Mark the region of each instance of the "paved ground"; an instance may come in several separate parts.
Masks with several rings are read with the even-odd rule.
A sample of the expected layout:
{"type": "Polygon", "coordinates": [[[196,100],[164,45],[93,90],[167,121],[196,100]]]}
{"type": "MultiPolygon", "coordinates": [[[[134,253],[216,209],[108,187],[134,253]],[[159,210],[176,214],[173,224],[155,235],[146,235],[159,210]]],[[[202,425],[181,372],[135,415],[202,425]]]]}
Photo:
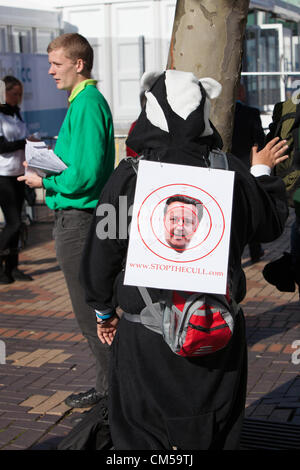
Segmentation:
{"type": "MultiPolygon", "coordinates": [[[[0,356],[5,346],[6,364],[0,364],[0,450],[49,449],[73,428],[76,419],[86,410],[71,409],[64,404],[64,398],[72,392],[87,390],[94,385],[94,363],[86,342],[79,332],[72,311],[63,277],[57,265],[51,231],[53,222],[47,221],[30,226],[28,246],[21,253],[21,268],[35,277],[33,282],[16,282],[7,286],[0,286],[0,356]]],[[[243,305],[246,317],[249,355],[249,373],[246,416],[269,422],[300,424],[300,372],[300,321],[300,306],[298,293],[281,293],[266,283],[261,274],[263,266],[271,259],[275,259],[289,249],[289,235],[291,220],[289,220],[284,235],[274,243],[264,245],[265,256],[258,264],[251,265],[245,251],[244,264],[247,277],[248,293],[243,305]]]]}

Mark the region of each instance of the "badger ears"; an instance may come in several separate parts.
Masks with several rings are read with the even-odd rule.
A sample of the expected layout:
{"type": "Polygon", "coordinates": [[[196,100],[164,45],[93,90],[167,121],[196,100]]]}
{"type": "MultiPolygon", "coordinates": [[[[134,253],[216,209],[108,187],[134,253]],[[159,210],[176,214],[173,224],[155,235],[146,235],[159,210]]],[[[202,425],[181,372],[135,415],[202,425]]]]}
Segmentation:
{"type": "Polygon", "coordinates": [[[206,92],[209,99],[213,99],[217,98],[220,94],[222,90],[222,85],[214,79],[207,77],[208,78],[203,78],[199,80],[199,81],[204,88],[206,92]]]}
{"type": "MultiPolygon", "coordinates": [[[[213,99],[217,98],[220,94],[222,90],[222,85],[213,78],[206,77],[199,80],[206,92],[209,99],[213,99]]],[[[142,76],[140,82],[142,92],[143,91],[149,90],[154,83],[157,79],[163,72],[157,71],[152,71],[150,72],[145,72],[142,76]]]]}
{"type": "Polygon", "coordinates": [[[150,71],[152,72],[145,72],[142,76],[140,81],[141,91],[145,91],[149,90],[156,80],[162,73],[163,72],[154,71],[150,71]]]}

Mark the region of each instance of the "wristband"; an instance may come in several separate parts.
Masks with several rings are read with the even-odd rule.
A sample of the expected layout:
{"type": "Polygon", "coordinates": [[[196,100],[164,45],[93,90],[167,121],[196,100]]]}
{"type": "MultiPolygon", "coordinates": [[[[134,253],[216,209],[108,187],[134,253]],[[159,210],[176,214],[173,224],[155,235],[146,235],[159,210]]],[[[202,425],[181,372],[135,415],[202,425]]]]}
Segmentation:
{"type": "Polygon", "coordinates": [[[111,312],[106,314],[102,314],[96,311],[96,317],[101,320],[107,319],[111,317],[114,313],[112,310],[111,312]]]}
{"type": "Polygon", "coordinates": [[[116,316],[120,321],[120,316],[114,311],[115,312],[111,312],[111,314],[103,315],[101,318],[100,315],[97,311],[96,314],[96,323],[98,324],[102,324],[104,323],[114,316],[116,316]]]}
{"type": "Polygon", "coordinates": [[[97,323],[99,320],[99,323],[103,323],[113,316],[114,315],[114,311],[112,309],[111,311],[104,313],[100,313],[99,311],[95,311],[96,315],[97,323]]]}

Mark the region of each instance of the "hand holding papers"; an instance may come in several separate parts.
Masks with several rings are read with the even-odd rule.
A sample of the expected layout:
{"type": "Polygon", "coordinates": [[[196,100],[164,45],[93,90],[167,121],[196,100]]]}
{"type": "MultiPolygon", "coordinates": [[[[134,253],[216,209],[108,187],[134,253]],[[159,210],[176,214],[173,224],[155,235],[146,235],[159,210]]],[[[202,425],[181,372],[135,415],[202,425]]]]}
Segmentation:
{"type": "Polygon", "coordinates": [[[47,145],[42,141],[34,141],[26,140],[25,153],[25,158],[28,165],[28,169],[26,171],[34,170],[39,176],[43,177],[50,174],[58,174],[67,168],[67,167],[57,155],[53,151],[48,149],[47,145]]]}

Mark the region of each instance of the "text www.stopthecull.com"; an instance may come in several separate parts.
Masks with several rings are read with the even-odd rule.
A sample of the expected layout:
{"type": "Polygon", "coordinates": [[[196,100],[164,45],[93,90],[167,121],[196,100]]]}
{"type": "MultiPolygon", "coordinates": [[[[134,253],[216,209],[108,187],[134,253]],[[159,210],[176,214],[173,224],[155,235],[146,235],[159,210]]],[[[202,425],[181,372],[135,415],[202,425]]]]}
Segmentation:
{"type": "Polygon", "coordinates": [[[223,277],[224,273],[220,271],[220,272],[217,271],[207,270],[204,268],[195,267],[187,266],[181,266],[164,264],[154,263],[149,264],[139,263],[129,263],[130,268],[149,270],[163,271],[172,272],[177,272],[193,274],[210,276],[223,277]]]}

